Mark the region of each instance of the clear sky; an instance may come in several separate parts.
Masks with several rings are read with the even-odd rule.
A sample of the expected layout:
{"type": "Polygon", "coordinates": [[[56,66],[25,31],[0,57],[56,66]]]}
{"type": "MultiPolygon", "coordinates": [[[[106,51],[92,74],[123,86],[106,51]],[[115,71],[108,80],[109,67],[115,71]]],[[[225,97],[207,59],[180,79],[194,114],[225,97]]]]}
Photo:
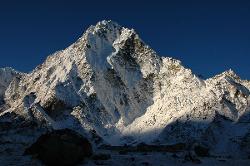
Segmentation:
{"type": "Polygon", "coordinates": [[[185,66],[189,67],[197,74],[201,74],[207,77],[220,73],[231,68],[240,76],[244,79],[250,79],[250,0],[215,0],[198,0],[194,1],[190,0],[161,0],[112,0],[70,0],[66,1],[62,0],[34,0],[30,1],[26,0],[0,0],[0,67],[10,66],[18,70],[28,72],[44,61],[47,56],[58,50],[64,49],[79,38],[88,27],[103,19],[112,20],[126,27],[133,28],[139,33],[140,37],[156,51],[159,55],[166,56],[170,56],[181,60],[185,66]]]}

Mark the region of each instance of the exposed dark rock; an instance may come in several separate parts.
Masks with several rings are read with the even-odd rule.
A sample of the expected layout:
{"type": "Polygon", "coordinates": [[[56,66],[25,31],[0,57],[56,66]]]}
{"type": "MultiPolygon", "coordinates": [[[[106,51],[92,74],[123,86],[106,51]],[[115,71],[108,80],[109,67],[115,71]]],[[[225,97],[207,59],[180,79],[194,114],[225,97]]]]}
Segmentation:
{"type": "Polygon", "coordinates": [[[189,153],[185,155],[185,161],[189,161],[195,164],[201,164],[201,160],[200,160],[196,157],[190,153],[189,153]]]}
{"type": "Polygon", "coordinates": [[[89,133],[91,133],[91,138],[92,142],[94,142],[95,144],[99,144],[104,141],[103,140],[98,134],[97,134],[95,130],[93,130],[89,133]]]}
{"type": "Polygon", "coordinates": [[[4,104],[4,102],[3,98],[0,97],[0,106],[4,104]]]}
{"type": "Polygon", "coordinates": [[[13,112],[8,112],[6,113],[0,117],[0,131],[7,131],[13,129],[20,129],[29,128],[29,129],[37,127],[37,124],[34,122],[24,118],[24,117],[21,116],[13,112]]]}
{"type": "Polygon", "coordinates": [[[10,122],[0,122],[0,131],[6,131],[12,128],[12,123],[10,122]]]}
{"type": "Polygon", "coordinates": [[[111,155],[109,154],[96,154],[91,158],[94,160],[107,160],[111,159],[111,155]]]}
{"type": "Polygon", "coordinates": [[[151,165],[147,162],[142,162],[141,164],[144,166],[148,166],[151,165]]]}
{"type": "Polygon", "coordinates": [[[187,145],[183,143],[181,143],[170,145],[148,145],[144,143],[141,143],[136,146],[114,146],[106,145],[102,146],[103,149],[108,150],[117,151],[121,154],[127,154],[129,152],[164,152],[175,153],[183,151],[187,148],[187,145]]]}
{"type": "Polygon", "coordinates": [[[127,155],[129,153],[127,151],[123,150],[119,151],[119,154],[122,155],[127,155]]]}
{"type": "Polygon", "coordinates": [[[175,158],[180,158],[176,155],[178,154],[173,154],[172,157],[175,158]]]}
{"type": "Polygon", "coordinates": [[[160,152],[172,152],[172,153],[181,151],[185,149],[186,148],[186,144],[182,143],[175,144],[171,145],[148,145],[144,143],[141,143],[137,145],[137,151],[146,152],[155,152],[153,151],[160,152]]]}
{"type": "Polygon", "coordinates": [[[43,162],[44,164],[49,165],[58,165],[62,166],[75,165],[80,162],[87,157],[90,157],[92,154],[92,148],[90,143],[88,140],[77,133],[71,130],[67,129],[62,129],[64,130],[56,130],[43,135],[39,137],[37,141],[30,147],[26,149],[24,154],[27,155],[31,155],[35,156],[43,162]]]}
{"type": "Polygon", "coordinates": [[[205,147],[200,145],[197,145],[194,147],[194,151],[197,156],[201,157],[205,157],[209,156],[209,149],[205,147]]]}
{"type": "Polygon", "coordinates": [[[56,117],[61,114],[62,114],[63,110],[65,110],[67,108],[66,104],[62,101],[55,98],[51,98],[51,100],[50,100],[46,103],[43,105],[43,107],[47,114],[51,116],[52,118],[56,117]]]}
{"type": "Polygon", "coordinates": [[[93,162],[96,164],[94,165],[106,165],[103,161],[97,160],[93,162]]]}
{"type": "MultiPolygon", "coordinates": [[[[243,137],[240,146],[241,144],[241,149],[247,153],[250,154],[250,137],[250,132],[248,133],[243,137]]],[[[249,159],[250,157],[250,156],[249,154],[249,159]]]]}

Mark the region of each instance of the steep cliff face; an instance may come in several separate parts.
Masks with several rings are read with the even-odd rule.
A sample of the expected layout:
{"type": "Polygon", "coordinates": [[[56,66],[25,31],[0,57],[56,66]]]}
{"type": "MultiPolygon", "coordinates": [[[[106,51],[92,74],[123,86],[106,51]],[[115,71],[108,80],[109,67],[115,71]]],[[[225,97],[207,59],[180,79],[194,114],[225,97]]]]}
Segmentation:
{"type": "Polygon", "coordinates": [[[0,105],[4,104],[4,102],[5,92],[8,87],[13,79],[17,79],[21,77],[24,74],[19,72],[18,72],[11,68],[0,68],[0,105]]]}
{"type": "Polygon", "coordinates": [[[90,125],[95,127],[96,120],[102,127],[106,126],[118,131],[120,126],[125,126],[129,124],[136,118],[142,115],[146,112],[147,107],[153,104],[154,83],[153,80],[155,75],[160,72],[162,62],[161,58],[157,56],[155,52],[145,45],[134,31],[121,27],[115,23],[108,21],[104,21],[97,24],[95,27],[91,26],[81,38],[75,43],[66,49],[48,57],[45,63],[35,69],[32,73],[28,74],[17,83],[13,83],[6,92],[6,101],[13,109],[17,109],[20,114],[29,113],[21,110],[27,110],[35,105],[39,105],[49,114],[55,114],[63,109],[71,109],[76,108],[81,109],[80,113],[86,112],[90,120],[95,122],[95,123],[90,125]]]}
{"type": "MultiPolygon", "coordinates": [[[[0,118],[2,124],[20,118],[27,129],[32,122],[32,131],[37,133],[33,136],[28,135],[32,141],[45,130],[70,128],[90,137],[93,131],[102,138],[104,142],[112,144],[134,144],[142,142],[162,144],[181,143],[179,142],[191,143],[196,141],[205,144],[213,149],[214,153],[223,154],[237,153],[244,156],[249,149],[242,150],[242,144],[247,142],[250,131],[249,96],[250,82],[242,80],[231,70],[209,79],[204,80],[193,74],[190,70],[183,67],[180,61],[171,58],[158,56],[153,50],[142,41],[134,30],[125,28],[111,21],[103,21],[89,28],[78,41],[64,50],[49,56],[45,62],[30,73],[23,75],[18,79],[8,79],[0,92],[0,96],[6,95],[4,101],[10,108],[1,113],[0,118]]],[[[20,129],[19,120],[16,124],[15,130],[20,129]]],[[[22,136],[27,135],[22,129],[22,136]]],[[[9,135],[4,137],[11,138],[15,136],[9,135]]],[[[25,139],[26,144],[30,144],[29,140],[25,139]]],[[[13,143],[18,143],[17,139],[13,143]]]]}

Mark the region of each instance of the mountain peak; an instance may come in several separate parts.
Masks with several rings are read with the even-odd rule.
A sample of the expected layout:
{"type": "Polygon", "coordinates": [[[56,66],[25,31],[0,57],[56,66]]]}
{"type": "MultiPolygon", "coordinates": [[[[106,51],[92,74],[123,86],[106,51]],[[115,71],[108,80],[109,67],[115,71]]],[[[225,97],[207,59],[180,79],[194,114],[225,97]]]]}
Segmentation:
{"type": "Polygon", "coordinates": [[[97,23],[95,27],[98,28],[103,28],[110,29],[115,28],[113,29],[117,28],[121,28],[121,27],[117,22],[110,20],[104,20],[97,22],[97,23]]]}
{"type": "Polygon", "coordinates": [[[236,80],[240,80],[240,77],[231,69],[225,71],[224,72],[213,77],[207,80],[218,80],[230,78],[236,80]]]}
{"type": "MultiPolygon", "coordinates": [[[[10,78],[0,92],[0,99],[7,110],[14,113],[14,118],[9,116],[3,117],[0,113],[0,119],[5,118],[14,123],[13,132],[7,132],[11,138],[11,133],[22,136],[26,135],[35,139],[23,126],[18,126],[27,123],[13,122],[17,117],[26,117],[21,119],[37,125],[32,126],[36,136],[41,134],[40,126],[44,131],[68,128],[76,131],[90,138],[93,132],[101,138],[101,143],[108,143],[112,145],[140,143],[140,142],[153,143],[157,141],[161,144],[183,143],[188,144],[195,141],[206,144],[215,151],[219,150],[213,145],[223,141],[223,148],[227,154],[234,153],[231,149],[239,146],[237,141],[231,142],[234,138],[243,137],[250,132],[250,125],[244,124],[231,123],[228,119],[237,122],[239,118],[250,119],[249,109],[250,89],[247,83],[243,84],[232,70],[227,71],[208,80],[203,80],[196,77],[191,70],[184,67],[179,60],[171,58],[158,56],[155,51],[143,42],[133,29],[125,28],[112,21],[104,20],[89,28],[79,40],[67,48],[52,55],[41,65],[32,72],[19,78],[1,76],[0,83],[0,91],[2,78],[10,78]],[[216,118],[218,114],[224,118],[220,118],[223,122],[219,126],[216,118]],[[233,132],[239,129],[244,125],[245,130],[239,133],[233,132]],[[223,138],[219,133],[225,132],[223,138]],[[20,127],[21,131],[14,129],[20,127]]],[[[0,76],[2,71],[12,71],[12,69],[0,69],[0,76]]],[[[28,139],[10,139],[20,141],[25,140],[29,143],[28,139]]],[[[27,145],[19,142],[13,142],[19,145],[27,145]]],[[[239,153],[245,154],[241,149],[237,149],[239,153]]]]}
{"type": "Polygon", "coordinates": [[[227,76],[234,78],[239,78],[239,76],[231,69],[228,70],[222,73],[222,75],[227,76]]]}
{"type": "Polygon", "coordinates": [[[107,41],[111,44],[113,44],[115,40],[124,40],[131,36],[130,34],[132,33],[135,34],[135,32],[133,29],[129,29],[121,26],[117,23],[113,21],[109,20],[104,20],[99,22],[94,26],[90,26],[86,32],[84,34],[85,38],[87,38],[86,40],[92,43],[93,40],[96,40],[103,39],[107,41]]]}

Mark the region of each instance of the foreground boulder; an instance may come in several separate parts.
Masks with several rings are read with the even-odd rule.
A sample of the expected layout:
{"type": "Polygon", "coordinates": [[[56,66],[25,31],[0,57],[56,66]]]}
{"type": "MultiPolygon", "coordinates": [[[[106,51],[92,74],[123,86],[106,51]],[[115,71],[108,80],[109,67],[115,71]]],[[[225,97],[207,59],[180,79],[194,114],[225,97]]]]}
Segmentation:
{"type": "Polygon", "coordinates": [[[92,148],[90,142],[85,138],[73,131],[68,129],[64,129],[62,130],[56,130],[43,135],[39,137],[37,141],[30,147],[25,150],[25,154],[27,154],[35,156],[43,162],[44,164],[49,165],[75,165],[83,160],[87,157],[90,157],[92,154],[92,148]]]}

